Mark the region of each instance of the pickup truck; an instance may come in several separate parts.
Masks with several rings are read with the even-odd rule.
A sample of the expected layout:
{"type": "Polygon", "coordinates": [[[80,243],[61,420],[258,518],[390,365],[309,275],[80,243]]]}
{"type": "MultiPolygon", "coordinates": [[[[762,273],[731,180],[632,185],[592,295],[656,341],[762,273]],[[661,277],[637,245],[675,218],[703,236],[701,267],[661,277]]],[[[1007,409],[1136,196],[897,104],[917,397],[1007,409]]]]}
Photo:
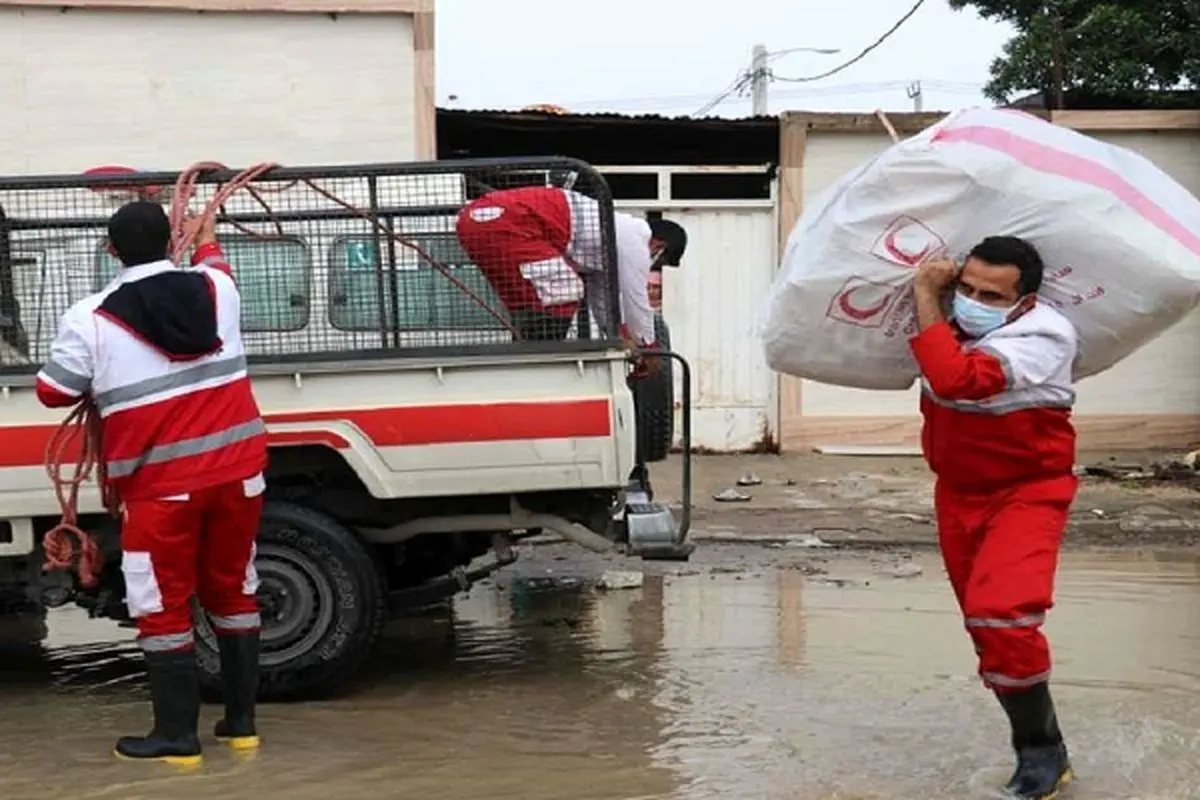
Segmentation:
{"type": "MultiPolygon", "coordinates": [[[[616,276],[611,194],[598,172],[571,159],[504,159],[277,169],[223,207],[218,231],[243,293],[242,315],[254,386],[269,432],[268,491],[256,552],[263,615],[261,695],[264,700],[318,696],[339,688],[369,654],[391,609],[451,596],[518,558],[515,544],[538,534],[553,534],[589,549],[646,558],[687,559],[688,476],[681,518],[654,501],[645,462],[663,458],[675,410],[668,368],[637,385],[618,331],[616,286],[610,284],[608,302],[585,305],[564,342],[518,342],[487,282],[464,255],[453,233],[455,213],[484,187],[538,184],[573,188],[598,200],[609,276],[616,276]]],[[[85,590],[71,573],[43,570],[42,535],[59,521],[60,507],[44,465],[47,444],[61,422],[61,413],[41,408],[33,392],[33,375],[45,359],[60,316],[72,302],[104,286],[118,268],[103,247],[103,228],[115,202],[135,195],[165,199],[174,173],[132,173],[118,178],[77,175],[0,177],[0,604],[0,611],[28,613],[73,602],[95,616],[129,623],[120,570],[120,524],[104,512],[96,486],[86,487],[79,500],[80,519],[105,554],[99,585],[85,590]]],[[[203,684],[210,695],[219,690],[215,641],[202,613],[195,614],[203,684]]],[[[656,354],[681,377],[685,477],[688,473],[689,371],[684,359],[664,350],[656,354]]],[[[210,192],[234,173],[205,173],[200,190],[210,192]]]]}

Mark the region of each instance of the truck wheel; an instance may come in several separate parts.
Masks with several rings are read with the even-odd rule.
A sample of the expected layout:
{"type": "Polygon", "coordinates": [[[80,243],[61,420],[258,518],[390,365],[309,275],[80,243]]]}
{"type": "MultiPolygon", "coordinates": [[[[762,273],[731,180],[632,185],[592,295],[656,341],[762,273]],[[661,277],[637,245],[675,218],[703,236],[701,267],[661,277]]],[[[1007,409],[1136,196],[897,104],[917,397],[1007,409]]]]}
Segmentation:
{"type": "Polygon", "coordinates": [[[19,610],[7,609],[0,612],[0,655],[9,650],[20,650],[36,647],[48,637],[47,613],[45,609],[31,604],[27,607],[19,610]]]}
{"type": "MultiPolygon", "coordinates": [[[[647,463],[663,461],[667,458],[674,440],[674,402],[673,361],[663,359],[659,371],[651,377],[636,381],[633,385],[633,390],[637,419],[637,440],[640,457],[647,463]]],[[[670,331],[661,314],[655,316],[656,335],[662,349],[670,349],[670,331]]]]}
{"type": "MultiPolygon", "coordinates": [[[[259,700],[289,700],[327,696],[350,678],[372,650],[384,622],[384,592],[374,559],[352,531],[328,516],[291,503],[268,501],[264,508],[257,547],[256,566],[260,581],[258,596],[262,614],[259,700]]],[[[221,694],[220,670],[215,636],[203,614],[196,613],[197,652],[205,698],[218,702],[221,694]]]]}

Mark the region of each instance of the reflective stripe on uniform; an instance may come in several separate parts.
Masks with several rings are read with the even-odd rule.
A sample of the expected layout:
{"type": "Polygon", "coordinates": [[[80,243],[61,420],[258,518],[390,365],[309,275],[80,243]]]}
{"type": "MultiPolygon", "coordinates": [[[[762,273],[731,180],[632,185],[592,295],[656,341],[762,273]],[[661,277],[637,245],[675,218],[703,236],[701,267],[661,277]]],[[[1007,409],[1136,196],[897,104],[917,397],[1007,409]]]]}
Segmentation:
{"type": "Polygon", "coordinates": [[[1028,688],[1047,681],[1052,673],[1048,670],[1032,676],[1021,678],[1015,678],[993,672],[981,672],[981,678],[990,685],[1007,688],[1028,688]]]}
{"type": "Polygon", "coordinates": [[[192,631],[182,633],[152,635],[140,637],[137,642],[145,652],[164,652],[185,649],[192,647],[194,643],[194,637],[192,631]]]}
{"type": "Polygon", "coordinates": [[[266,428],[262,418],[257,418],[213,434],[151,447],[138,457],[106,462],[107,474],[109,478],[121,478],[131,475],[143,466],[159,464],[180,458],[195,456],[211,452],[265,433],[266,428]]]}
{"type": "Polygon", "coordinates": [[[46,362],[41,370],[42,376],[71,394],[80,394],[88,390],[91,384],[91,379],[85,375],[81,375],[68,369],[62,365],[52,360],[46,362]]]}
{"type": "Polygon", "coordinates": [[[261,628],[261,617],[259,613],[244,613],[228,616],[208,615],[213,628],[218,631],[235,632],[253,631],[261,628]]]}
{"type": "Polygon", "coordinates": [[[965,621],[967,627],[982,628],[996,628],[1003,629],[1037,627],[1044,624],[1046,617],[1045,613],[1039,613],[1012,619],[976,618],[967,617],[965,621]]]}
{"type": "Polygon", "coordinates": [[[98,408],[103,412],[116,405],[129,403],[158,394],[185,388],[197,384],[216,379],[237,376],[248,368],[245,356],[234,357],[200,364],[164,375],[149,378],[124,386],[97,393],[95,400],[98,408]]]}
{"type": "Polygon", "coordinates": [[[965,412],[995,415],[1003,415],[1019,411],[1042,408],[1059,409],[1071,409],[1075,401],[1075,393],[1066,391],[1053,392],[1046,390],[1044,397],[1027,397],[1021,396],[1009,398],[1002,394],[984,401],[953,401],[939,397],[924,383],[922,388],[924,396],[939,406],[965,412]]]}

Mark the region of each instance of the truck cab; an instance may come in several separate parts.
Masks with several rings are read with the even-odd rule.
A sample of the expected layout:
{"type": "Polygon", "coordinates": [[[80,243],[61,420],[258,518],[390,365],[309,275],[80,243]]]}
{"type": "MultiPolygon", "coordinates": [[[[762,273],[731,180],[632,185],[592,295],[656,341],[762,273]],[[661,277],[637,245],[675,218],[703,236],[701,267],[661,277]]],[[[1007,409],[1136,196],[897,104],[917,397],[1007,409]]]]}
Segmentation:
{"type": "MultiPolygon", "coordinates": [[[[612,200],[602,177],[588,165],[568,159],[508,159],[276,169],[223,207],[217,231],[242,293],[242,319],[255,393],[269,431],[268,488],[256,556],[263,616],[261,694],[264,700],[319,695],[339,687],[370,652],[391,609],[448,597],[515,560],[521,540],[548,533],[596,551],[625,553],[634,557],[683,559],[689,555],[686,484],[681,520],[654,500],[645,462],[664,458],[674,392],[630,380],[630,352],[619,340],[612,200]],[[487,188],[535,182],[584,192],[598,201],[608,267],[605,303],[584,303],[565,341],[529,342],[514,336],[498,297],[458,245],[453,222],[460,207],[487,188]]],[[[167,201],[174,174],[131,173],[120,177],[88,175],[0,177],[0,601],[26,610],[75,603],[94,616],[126,621],[119,523],[105,512],[94,484],[80,493],[78,515],[105,557],[98,587],[84,588],[72,573],[43,571],[42,537],[63,513],[44,461],[63,414],[41,407],[34,394],[33,376],[48,354],[60,317],[72,303],[106,285],[119,267],[103,248],[103,225],[121,197],[151,196],[167,201]]],[[[214,636],[197,608],[197,644],[205,687],[219,686],[214,636]]],[[[682,375],[684,459],[688,459],[688,366],[679,356],[663,351],[682,375]]],[[[213,171],[203,177],[201,198],[233,175],[213,171]]],[[[671,380],[665,368],[645,381],[671,380]]]]}

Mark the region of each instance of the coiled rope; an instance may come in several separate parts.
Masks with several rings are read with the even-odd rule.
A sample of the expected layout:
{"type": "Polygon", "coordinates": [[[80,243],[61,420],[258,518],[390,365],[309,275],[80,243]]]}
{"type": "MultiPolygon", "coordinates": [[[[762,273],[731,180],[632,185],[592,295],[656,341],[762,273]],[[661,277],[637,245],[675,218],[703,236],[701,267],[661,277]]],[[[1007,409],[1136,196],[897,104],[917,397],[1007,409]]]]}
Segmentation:
{"type": "MultiPolygon", "coordinates": [[[[102,420],[92,398],[85,395],[54,433],[47,445],[45,467],[61,510],[61,521],[43,536],[44,570],[75,570],[81,587],[92,588],[97,585],[104,565],[103,553],[95,538],[78,526],[78,498],[81,487],[94,477],[99,488],[105,509],[116,518],[120,516],[120,502],[107,482],[102,455],[102,420]],[[67,475],[68,465],[74,463],[74,469],[67,475]]],[[[174,263],[181,264],[193,248],[202,220],[225,216],[225,206],[238,192],[245,191],[271,217],[279,237],[284,235],[282,225],[275,219],[264,195],[268,191],[254,184],[277,168],[277,164],[266,162],[249,167],[218,187],[201,212],[193,218],[190,206],[201,178],[206,172],[227,170],[218,162],[196,162],[180,174],[173,187],[168,215],[172,233],[170,256],[174,263]]],[[[308,179],[299,179],[271,191],[276,194],[301,185],[367,222],[383,236],[414,252],[423,261],[439,271],[447,280],[517,337],[519,332],[511,322],[417,244],[397,233],[370,213],[350,203],[308,179]]],[[[264,235],[233,220],[226,220],[230,225],[247,234],[258,237],[264,235]]]]}

